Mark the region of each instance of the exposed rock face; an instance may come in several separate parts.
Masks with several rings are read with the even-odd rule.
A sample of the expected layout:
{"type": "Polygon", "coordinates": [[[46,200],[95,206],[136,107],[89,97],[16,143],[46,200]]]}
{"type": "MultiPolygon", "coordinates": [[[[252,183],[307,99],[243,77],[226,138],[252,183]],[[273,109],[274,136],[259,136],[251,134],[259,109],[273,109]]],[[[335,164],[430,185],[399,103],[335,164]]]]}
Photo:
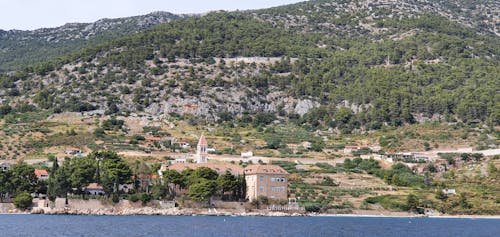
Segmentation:
{"type": "Polygon", "coordinates": [[[102,19],[92,23],[68,23],[62,26],[53,28],[43,28],[31,31],[12,30],[8,31],[0,31],[0,36],[5,39],[18,40],[20,43],[35,40],[49,42],[59,42],[67,40],[86,39],[101,34],[113,31],[119,31],[134,32],[156,25],[184,17],[184,15],[177,15],[166,12],[154,12],[147,15],[112,19],[102,19]]]}
{"type": "Polygon", "coordinates": [[[302,116],[303,115],[309,111],[311,109],[319,106],[319,103],[306,99],[307,100],[298,100],[297,104],[294,109],[294,112],[302,116]]]}

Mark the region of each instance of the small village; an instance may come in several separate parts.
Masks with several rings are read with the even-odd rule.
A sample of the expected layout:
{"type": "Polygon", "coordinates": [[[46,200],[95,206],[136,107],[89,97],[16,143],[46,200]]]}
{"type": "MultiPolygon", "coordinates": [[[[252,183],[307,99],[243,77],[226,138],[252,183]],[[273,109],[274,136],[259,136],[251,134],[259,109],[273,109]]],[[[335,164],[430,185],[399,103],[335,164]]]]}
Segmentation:
{"type": "MultiPolygon", "coordinates": [[[[257,164],[242,166],[229,163],[215,162],[209,162],[208,144],[202,133],[196,147],[196,153],[192,155],[194,159],[178,158],[161,165],[157,172],[129,177],[130,183],[113,183],[113,194],[119,193],[126,194],[134,193],[134,187],[147,190],[154,185],[160,185],[166,187],[172,200],[160,200],[160,209],[177,208],[180,204],[172,194],[179,198],[189,195],[188,190],[175,182],[169,182],[168,179],[189,172],[199,172],[208,179],[212,176],[219,177],[230,177],[224,182],[219,200],[227,196],[226,200],[247,201],[251,203],[258,203],[264,201],[265,206],[269,205],[270,210],[291,211],[301,212],[305,210],[297,205],[296,199],[288,195],[288,179],[289,173],[279,166],[266,164],[257,164]]],[[[92,204],[87,208],[80,203],[84,200],[102,200],[110,196],[105,187],[96,182],[89,183],[80,190],[73,189],[72,193],[83,193],[80,200],[76,195],[71,197],[66,194],[64,206],[61,206],[61,200],[57,197],[50,202],[46,188],[30,194],[33,198],[33,206],[29,206],[32,213],[41,213],[66,212],[71,210],[73,200],[78,200],[80,210],[72,210],[78,212],[92,209],[92,204]]],[[[217,213],[216,207],[214,203],[215,187],[210,187],[214,190],[203,190],[192,199],[203,203],[197,207],[205,207],[217,213]]],[[[45,185],[50,182],[51,176],[46,169],[34,169],[34,175],[38,183],[45,185]]],[[[68,155],[67,159],[84,159],[85,155],[77,148],[69,148],[64,152],[68,155]]],[[[12,166],[8,163],[2,163],[2,172],[7,172],[12,166]]],[[[188,143],[178,142],[179,146],[184,149],[190,148],[188,143]]],[[[4,202],[9,199],[8,195],[2,194],[4,202]]],[[[59,165],[56,161],[51,168],[55,171],[54,167],[59,165]]],[[[143,204],[147,204],[147,200],[142,200],[143,204]]],[[[147,141],[157,141],[154,138],[147,141]]]]}
{"type": "MultiPolygon", "coordinates": [[[[162,143],[172,147],[169,158],[162,162],[149,165],[136,161],[135,167],[129,166],[115,152],[87,152],[77,147],[69,147],[64,150],[65,159],[61,160],[54,156],[47,161],[30,165],[23,163],[14,164],[3,162],[0,166],[2,173],[10,172],[18,166],[22,166],[24,177],[32,182],[24,185],[31,185],[29,202],[20,208],[33,213],[112,214],[151,214],[184,215],[198,214],[215,215],[233,214],[246,215],[250,213],[254,215],[301,215],[320,211],[320,207],[303,202],[304,195],[290,181],[296,182],[302,179],[298,174],[326,165],[328,170],[345,163],[351,163],[351,156],[358,164],[362,160],[386,167],[399,163],[403,164],[416,174],[423,174],[427,172],[442,173],[453,166],[441,153],[433,152],[382,153],[380,146],[346,146],[338,152],[343,153],[344,158],[335,160],[321,159],[293,159],[293,163],[286,158],[255,157],[252,151],[241,152],[240,156],[217,155],[217,150],[210,146],[203,132],[194,148],[189,142],[174,139],[170,140],[156,136],[150,136],[139,140],[144,147],[162,149],[162,143]],[[69,174],[68,178],[60,170],[69,165],[96,161],[96,163],[77,168],[67,167],[74,172],[92,172],[89,174],[69,174]],[[103,174],[107,169],[102,166],[107,159],[115,160],[106,166],[110,169],[115,169],[118,174],[111,178],[103,174]],[[292,174],[282,167],[291,166],[297,171],[292,174]],[[116,168],[120,166],[126,166],[123,171],[116,168]],[[33,170],[31,175],[26,170],[33,170]],[[157,167],[152,169],[147,166],[157,167]]],[[[398,192],[397,185],[366,183],[367,176],[360,176],[359,180],[345,180],[345,176],[352,179],[352,175],[331,175],[318,173],[303,181],[312,185],[324,185],[349,192],[380,195],[398,192]]],[[[351,197],[340,205],[348,205],[347,209],[341,206],[335,213],[353,213],[354,204],[351,197]]],[[[9,192],[2,192],[2,204],[14,202],[9,192]]],[[[484,153],[474,153],[470,150],[462,150],[472,158],[480,160],[484,153]]],[[[443,187],[441,192],[445,195],[457,195],[455,188],[443,187]]],[[[311,142],[303,142],[300,146],[311,150],[311,142]]],[[[3,205],[2,212],[11,212],[16,210],[3,205]]],[[[482,151],[487,155],[498,150],[482,151]]]]}

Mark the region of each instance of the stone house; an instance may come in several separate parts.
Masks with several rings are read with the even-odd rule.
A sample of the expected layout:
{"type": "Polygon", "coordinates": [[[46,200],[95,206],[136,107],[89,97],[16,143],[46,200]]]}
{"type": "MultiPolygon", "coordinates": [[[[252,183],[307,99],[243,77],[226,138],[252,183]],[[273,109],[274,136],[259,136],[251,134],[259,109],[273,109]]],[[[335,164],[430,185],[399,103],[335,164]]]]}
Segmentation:
{"type": "Polygon", "coordinates": [[[289,173],[282,168],[278,166],[274,165],[250,165],[244,169],[247,188],[247,192],[246,196],[249,201],[252,201],[256,199],[260,196],[264,196],[276,200],[287,200],[288,196],[287,192],[288,178],[289,173]]]}

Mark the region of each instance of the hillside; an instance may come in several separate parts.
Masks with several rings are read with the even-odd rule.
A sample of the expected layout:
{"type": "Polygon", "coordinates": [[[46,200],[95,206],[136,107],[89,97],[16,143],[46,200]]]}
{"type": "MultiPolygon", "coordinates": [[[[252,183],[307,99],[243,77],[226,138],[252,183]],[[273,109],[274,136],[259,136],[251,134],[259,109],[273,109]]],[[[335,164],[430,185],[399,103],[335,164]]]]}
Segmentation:
{"type": "Polygon", "coordinates": [[[271,122],[276,117],[310,124],[314,127],[333,127],[344,131],[377,129],[384,125],[400,125],[428,120],[473,122],[480,121],[494,125],[499,123],[498,86],[500,38],[477,34],[472,30],[444,18],[425,14],[416,19],[386,20],[380,23],[398,32],[401,36],[383,35],[377,41],[367,37],[333,37],[319,33],[305,33],[279,27],[255,17],[253,13],[232,13],[220,12],[164,24],[152,29],[84,49],[60,60],[43,63],[18,72],[2,75],[2,92],[4,103],[20,100],[54,112],[69,111],[85,111],[99,109],[112,114],[144,113],[155,116],[167,116],[171,114],[191,114],[203,119],[220,120],[226,112],[229,118],[243,118],[247,113],[266,112],[271,122]]]}
{"type": "Polygon", "coordinates": [[[333,1],[319,0],[254,11],[218,12],[189,17],[158,13],[145,17],[104,20],[91,25],[79,24],[24,33],[25,42],[12,37],[0,56],[0,68],[12,69],[12,64],[21,65],[16,70],[0,74],[0,159],[8,163],[25,160],[36,167],[51,166],[46,161],[56,158],[68,164],[82,160],[64,158],[84,156],[98,150],[117,152],[133,170],[134,175],[155,173],[159,165],[178,159],[189,160],[200,134],[205,134],[211,151],[210,163],[230,162],[242,166],[258,163],[278,164],[291,173],[289,191],[299,198],[302,206],[326,212],[349,213],[353,210],[421,212],[427,210],[451,214],[498,214],[500,122],[500,38],[495,28],[498,21],[498,5],[496,1],[382,1],[333,1]],[[246,159],[239,155],[251,151],[254,157],[246,159]],[[443,193],[450,188],[456,193],[443,193]]]}
{"type": "Polygon", "coordinates": [[[138,32],[160,24],[187,17],[183,15],[177,15],[165,12],[155,12],[147,15],[114,19],[104,19],[91,23],[69,23],[57,28],[46,28],[30,31],[13,30],[7,31],[0,30],[0,72],[19,69],[24,66],[46,60],[51,60],[79,50],[79,49],[115,39],[129,34],[138,32]]]}
{"type": "Polygon", "coordinates": [[[415,19],[426,14],[447,19],[481,34],[500,36],[498,25],[500,18],[500,6],[497,0],[481,0],[477,1],[463,0],[432,1],[426,0],[365,0],[343,1],[317,0],[261,10],[254,12],[255,16],[275,24],[280,24],[285,27],[307,32],[320,32],[335,35],[354,35],[359,36],[368,34],[374,37],[381,34],[402,33],[381,26],[380,22],[408,19],[415,19]]]}
{"type": "MultiPolygon", "coordinates": [[[[500,122],[500,107],[498,103],[500,38],[435,14],[415,12],[397,21],[391,16],[377,15],[370,24],[381,29],[372,31],[386,33],[375,34],[352,31],[346,28],[337,28],[334,35],[323,30],[305,31],[280,20],[284,13],[316,20],[307,20],[310,30],[324,23],[341,27],[350,25],[335,21],[337,12],[327,7],[341,4],[334,1],[311,1],[303,3],[263,10],[240,12],[216,12],[159,25],[146,30],[90,46],[56,60],[51,60],[17,71],[0,75],[0,117],[4,118],[6,126],[32,121],[63,112],[87,112],[94,115],[106,115],[130,117],[148,117],[154,120],[182,120],[192,125],[202,124],[225,123],[235,126],[252,126],[256,128],[278,123],[292,124],[308,131],[327,130],[333,134],[361,134],[381,129],[435,121],[456,126],[487,125],[493,132],[500,122]],[[308,6],[318,10],[304,11],[308,6]]],[[[354,20],[360,13],[369,16],[391,4],[398,10],[396,2],[369,4],[369,8],[350,9],[354,20]]],[[[407,10],[421,7],[422,2],[409,2],[400,9],[403,16],[407,10]]],[[[491,146],[491,136],[478,142],[471,138],[469,143],[479,146],[491,146]]]]}

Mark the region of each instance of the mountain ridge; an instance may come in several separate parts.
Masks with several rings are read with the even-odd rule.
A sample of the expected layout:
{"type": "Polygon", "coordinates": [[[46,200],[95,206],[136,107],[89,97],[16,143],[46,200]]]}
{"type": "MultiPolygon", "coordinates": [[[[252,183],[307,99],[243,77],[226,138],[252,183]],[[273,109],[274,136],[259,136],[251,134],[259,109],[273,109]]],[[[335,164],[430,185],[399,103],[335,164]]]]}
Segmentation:
{"type": "Polygon", "coordinates": [[[40,61],[49,60],[59,57],[90,45],[111,40],[149,28],[160,24],[187,17],[189,15],[178,15],[166,12],[157,11],[149,14],[138,16],[109,19],[105,18],[91,23],[67,23],[62,26],[51,28],[43,28],[30,31],[15,30],[5,31],[0,31],[0,70],[5,70],[20,69],[19,65],[24,65],[36,63],[40,61]]]}

